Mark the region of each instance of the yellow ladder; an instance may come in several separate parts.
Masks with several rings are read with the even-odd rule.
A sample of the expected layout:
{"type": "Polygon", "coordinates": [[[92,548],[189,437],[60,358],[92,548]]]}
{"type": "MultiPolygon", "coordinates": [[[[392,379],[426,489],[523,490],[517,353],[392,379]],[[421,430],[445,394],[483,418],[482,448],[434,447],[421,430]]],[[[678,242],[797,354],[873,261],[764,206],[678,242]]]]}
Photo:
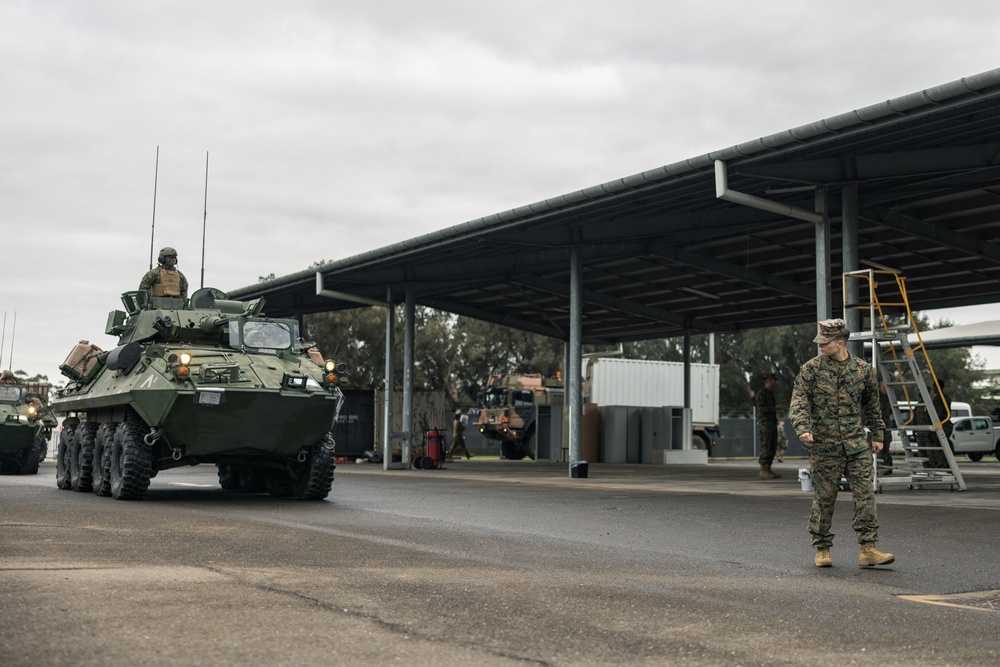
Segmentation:
{"type": "Polygon", "coordinates": [[[872,365],[877,368],[891,406],[895,425],[886,424],[886,428],[898,433],[906,459],[898,462],[894,457],[892,467],[876,476],[877,490],[886,485],[905,485],[910,489],[921,488],[926,485],[948,485],[951,489],[967,490],[943,426],[950,418],[950,410],[912,314],[903,276],[891,270],[867,269],[843,273],[844,310],[867,311],[868,323],[864,330],[852,333],[851,339],[871,343],[872,365]],[[850,303],[851,287],[857,286],[857,302],[850,303]],[[935,452],[941,452],[947,465],[942,467],[935,452]],[[929,467],[930,455],[938,460],[938,467],[929,467]],[[943,406],[944,414],[938,414],[936,403],[943,406]],[[930,377],[930,382],[925,380],[922,364],[930,377]],[[917,442],[911,442],[910,435],[915,435],[917,442]],[[858,281],[861,285],[852,285],[850,281],[858,281]],[[917,342],[911,344],[911,333],[917,342]]]}

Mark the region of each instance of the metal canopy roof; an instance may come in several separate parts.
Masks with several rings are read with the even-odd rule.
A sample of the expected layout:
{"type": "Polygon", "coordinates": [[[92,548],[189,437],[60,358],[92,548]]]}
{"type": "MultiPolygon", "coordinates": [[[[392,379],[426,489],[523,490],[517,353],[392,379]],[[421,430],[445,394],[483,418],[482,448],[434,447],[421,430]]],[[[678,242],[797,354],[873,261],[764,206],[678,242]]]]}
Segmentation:
{"type": "MultiPolygon", "coordinates": [[[[904,274],[911,303],[916,310],[1000,302],[1000,68],[712,153],[472,221],[321,266],[325,288],[384,302],[389,284],[398,299],[406,286],[412,287],[418,304],[564,339],[568,339],[570,248],[578,248],[582,262],[583,338],[585,343],[649,339],[695,332],[720,332],[811,321],[816,317],[815,224],[716,199],[714,160],[726,160],[730,189],[813,211],[817,186],[827,187],[827,209],[832,220],[833,304],[840,304],[841,243],[840,216],[842,186],[855,181],[858,186],[858,254],[862,268],[892,268],[904,274]]],[[[317,296],[314,269],[231,291],[233,298],[266,297],[268,315],[288,315],[359,307],[358,303],[317,296]]]]}

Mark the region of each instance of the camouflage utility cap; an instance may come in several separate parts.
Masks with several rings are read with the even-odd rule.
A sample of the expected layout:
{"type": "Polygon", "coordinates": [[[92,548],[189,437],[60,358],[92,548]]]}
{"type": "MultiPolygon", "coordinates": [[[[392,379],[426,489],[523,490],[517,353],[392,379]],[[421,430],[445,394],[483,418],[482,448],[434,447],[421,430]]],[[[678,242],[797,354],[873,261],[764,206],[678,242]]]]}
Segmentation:
{"type": "Polygon", "coordinates": [[[818,322],[818,333],[813,342],[819,344],[826,344],[838,338],[848,336],[847,323],[842,319],[829,319],[818,322]]]}

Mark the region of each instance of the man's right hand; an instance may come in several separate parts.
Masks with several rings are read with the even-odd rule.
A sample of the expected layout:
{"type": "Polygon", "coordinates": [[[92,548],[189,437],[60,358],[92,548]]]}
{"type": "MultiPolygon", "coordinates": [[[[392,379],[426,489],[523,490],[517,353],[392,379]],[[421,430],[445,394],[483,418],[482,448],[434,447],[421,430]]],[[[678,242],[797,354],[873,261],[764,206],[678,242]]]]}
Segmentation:
{"type": "Polygon", "coordinates": [[[804,444],[813,444],[813,437],[810,431],[799,435],[799,440],[804,444]]]}

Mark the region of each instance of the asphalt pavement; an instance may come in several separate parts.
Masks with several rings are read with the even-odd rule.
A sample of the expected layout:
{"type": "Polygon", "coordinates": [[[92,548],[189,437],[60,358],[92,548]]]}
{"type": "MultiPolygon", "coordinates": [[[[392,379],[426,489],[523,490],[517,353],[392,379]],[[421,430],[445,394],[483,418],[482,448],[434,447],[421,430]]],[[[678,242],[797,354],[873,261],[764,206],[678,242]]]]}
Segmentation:
{"type": "Polygon", "coordinates": [[[472,459],[447,463],[443,470],[391,470],[364,464],[339,465],[331,496],[324,502],[303,502],[222,491],[212,465],[161,472],[143,501],[123,502],[55,488],[53,465],[46,461],[38,477],[0,476],[0,661],[1,665],[302,665],[406,664],[411,665],[817,665],[986,665],[1000,662],[1000,568],[995,565],[1000,539],[1000,462],[963,463],[969,490],[891,488],[879,494],[882,548],[896,553],[896,564],[859,569],[846,492],[836,506],[834,568],[815,569],[805,527],[811,496],[800,488],[797,459],[776,465],[782,480],[759,481],[752,461],[716,461],[700,466],[590,465],[587,479],[570,478],[567,464],[472,459]]]}

